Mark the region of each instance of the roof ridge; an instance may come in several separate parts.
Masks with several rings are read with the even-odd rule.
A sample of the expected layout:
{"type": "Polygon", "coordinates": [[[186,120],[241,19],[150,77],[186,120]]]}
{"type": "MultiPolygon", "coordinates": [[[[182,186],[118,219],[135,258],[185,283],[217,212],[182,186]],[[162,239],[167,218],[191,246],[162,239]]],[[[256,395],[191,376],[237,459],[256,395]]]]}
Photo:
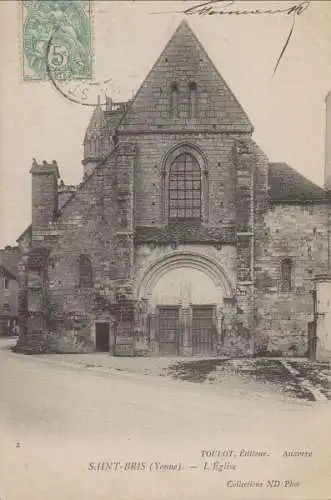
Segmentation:
{"type": "Polygon", "coordinates": [[[320,189],[326,192],[324,186],[321,186],[316,183],[297,170],[295,167],[293,167],[286,162],[284,161],[282,162],[269,162],[269,164],[270,166],[275,165],[283,165],[287,167],[288,169],[292,170],[295,174],[299,176],[303,179],[320,189]]]}
{"type": "Polygon", "coordinates": [[[271,200],[279,202],[298,202],[302,203],[328,201],[327,192],[325,189],[304,176],[293,167],[284,162],[268,162],[268,177],[269,191],[271,200]]]}

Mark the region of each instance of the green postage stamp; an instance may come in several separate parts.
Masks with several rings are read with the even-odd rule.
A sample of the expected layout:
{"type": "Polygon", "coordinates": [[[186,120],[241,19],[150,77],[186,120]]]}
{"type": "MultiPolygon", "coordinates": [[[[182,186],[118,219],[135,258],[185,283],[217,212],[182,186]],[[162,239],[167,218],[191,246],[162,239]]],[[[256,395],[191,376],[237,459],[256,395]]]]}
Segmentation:
{"type": "Polygon", "coordinates": [[[51,78],[55,80],[75,80],[92,78],[92,33],[91,4],[90,0],[21,0],[22,18],[22,51],[23,79],[29,81],[46,79],[51,78]]]}

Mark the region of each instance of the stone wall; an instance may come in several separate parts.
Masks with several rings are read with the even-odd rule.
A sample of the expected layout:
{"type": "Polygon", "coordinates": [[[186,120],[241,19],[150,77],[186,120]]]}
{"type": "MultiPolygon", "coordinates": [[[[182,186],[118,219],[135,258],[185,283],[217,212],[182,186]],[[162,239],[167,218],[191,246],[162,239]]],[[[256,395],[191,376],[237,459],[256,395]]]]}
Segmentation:
{"type": "MultiPolygon", "coordinates": [[[[136,136],[138,144],[120,141],[112,154],[78,188],[72,199],[65,205],[57,218],[34,228],[38,237],[31,240],[51,249],[48,262],[47,287],[47,300],[51,322],[50,328],[59,332],[59,338],[66,338],[70,349],[80,349],[83,339],[93,347],[95,321],[109,321],[113,340],[115,325],[124,343],[127,328],[115,310],[119,296],[131,301],[134,308],[137,287],[151,263],[176,251],[196,252],[213,259],[224,269],[236,293],[222,304],[222,312],[228,353],[238,352],[240,343],[246,353],[306,354],[308,322],[313,320],[313,305],[311,293],[313,275],[325,273],[327,269],[327,206],[322,204],[271,204],[267,195],[268,160],[248,136],[212,134],[192,134],[188,142],[181,134],[142,134],[136,136]],[[183,145],[197,149],[204,162],[202,175],[206,175],[206,187],[208,207],[206,220],[196,226],[172,227],[163,216],[163,188],[164,160],[170,150],[183,145]],[[290,257],[294,263],[292,291],[282,293],[279,284],[281,259],[290,257]],[[93,270],[93,287],[80,288],[78,260],[82,253],[90,258],[93,270]],[[254,190],[254,200],[250,199],[254,190]]],[[[136,322],[146,322],[146,317],[138,319],[136,310],[136,322]]]]}
{"type": "MultiPolygon", "coordinates": [[[[318,361],[331,362],[331,299],[330,301],[331,293],[331,279],[327,276],[317,278],[315,287],[316,293],[316,360],[318,361]]],[[[312,338],[311,342],[315,342],[312,338]]]]}
{"type": "Polygon", "coordinates": [[[282,354],[305,355],[307,350],[308,328],[308,322],[313,321],[313,299],[311,293],[313,286],[312,278],[317,275],[326,273],[328,257],[328,206],[321,204],[271,204],[268,211],[265,215],[259,238],[256,242],[256,279],[257,293],[256,304],[257,324],[255,341],[257,350],[262,353],[266,351],[282,354]],[[292,288],[289,292],[282,292],[280,285],[281,273],[281,260],[288,257],[293,261],[292,288]]]}
{"type": "Polygon", "coordinates": [[[131,297],[131,281],[133,258],[133,177],[135,158],[135,148],[127,142],[119,145],[107,159],[80,185],[72,199],[63,208],[59,216],[41,230],[38,226],[39,238],[43,236],[42,245],[52,249],[48,257],[47,282],[47,301],[48,330],[58,332],[60,338],[66,337],[77,349],[81,342],[74,339],[76,333],[80,340],[90,342],[93,321],[101,315],[103,318],[106,310],[110,321],[112,314],[112,309],[118,295],[131,297]],[[79,271],[78,260],[82,253],[90,259],[92,267],[93,283],[92,287],[81,287],[79,280],[79,271]]]}
{"type": "Polygon", "coordinates": [[[13,334],[15,330],[16,322],[18,315],[18,282],[0,266],[0,335],[5,334],[13,334]],[[4,286],[6,281],[6,287],[4,286]]]}
{"type": "Polygon", "coordinates": [[[193,132],[189,136],[182,134],[142,134],[136,137],[139,154],[139,158],[135,174],[135,214],[137,226],[157,226],[167,223],[167,219],[163,220],[164,200],[162,195],[163,181],[162,177],[168,173],[164,171],[164,162],[169,151],[176,146],[185,144],[201,151],[204,161],[204,167],[202,171],[202,176],[207,176],[204,196],[208,199],[206,223],[210,226],[230,226],[235,224],[235,206],[236,172],[234,164],[233,151],[234,142],[240,137],[234,134],[197,134],[193,132]]]}
{"type": "Polygon", "coordinates": [[[4,249],[0,249],[0,334],[12,334],[17,331],[18,305],[18,286],[17,266],[19,261],[20,255],[19,247],[6,246],[4,249]]]}

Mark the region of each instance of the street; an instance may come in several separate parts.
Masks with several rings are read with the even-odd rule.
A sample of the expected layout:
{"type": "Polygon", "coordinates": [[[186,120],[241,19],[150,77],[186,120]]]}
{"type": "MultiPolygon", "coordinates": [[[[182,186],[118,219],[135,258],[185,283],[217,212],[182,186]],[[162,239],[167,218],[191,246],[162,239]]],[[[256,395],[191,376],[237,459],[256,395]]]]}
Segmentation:
{"type": "Polygon", "coordinates": [[[231,390],[154,377],[145,377],[134,374],[111,374],[74,365],[47,362],[36,357],[15,354],[3,347],[0,351],[0,419],[1,447],[0,470],[0,500],[47,499],[99,500],[138,499],[187,499],[302,498],[327,499],[331,490],[330,403],[300,401],[281,398],[249,388],[247,393],[241,388],[231,390]],[[284,457],[284,451],[293,453],[284,457]]]}

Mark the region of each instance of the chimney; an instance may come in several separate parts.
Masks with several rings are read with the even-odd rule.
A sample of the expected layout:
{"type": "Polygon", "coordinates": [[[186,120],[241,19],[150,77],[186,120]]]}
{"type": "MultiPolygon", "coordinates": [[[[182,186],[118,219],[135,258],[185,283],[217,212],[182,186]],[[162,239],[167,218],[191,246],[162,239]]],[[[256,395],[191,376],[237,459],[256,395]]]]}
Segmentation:
{"type": "Polygon", "coordinates": [[[42,240],[42,233],[48,228],[49,222],[53,221],[57,211],[58,205],[58,190],[57,183],[59,176],[59,171],[56,161],[51,162],[49,163],[44,161],[39,165],[34,158],[30,172],[32,176],[32,235],[36,237],[39,234],[42,240]]]}
{"type": "Polygon", "coordinates": [[[325,134],[325,161],[324,182],[324,186],[326,190],[331,191],[331,89],[326,96],[325,100],[326,106],[326,111],[325,134]]]}

